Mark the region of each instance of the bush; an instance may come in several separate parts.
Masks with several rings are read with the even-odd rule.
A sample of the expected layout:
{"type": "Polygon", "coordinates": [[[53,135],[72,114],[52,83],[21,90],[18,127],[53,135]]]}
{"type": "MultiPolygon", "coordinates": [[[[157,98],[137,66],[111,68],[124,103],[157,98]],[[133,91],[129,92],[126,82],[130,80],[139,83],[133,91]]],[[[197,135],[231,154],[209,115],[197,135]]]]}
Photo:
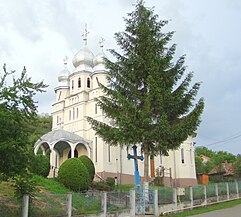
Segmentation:
{"type": "Polygon", "coordinates": [[[60,166],[58,174],[58,181],[63,184],[67,187],[74,191],[83,191],[88,190],[90,184],[90,180],[88,171],[87,169],[80,159],[76,158],[72,158],[68,159],[60,166]]]}
{"type": "Polygon", "coordinates": [[[104,181],[98,182],[93,182],[93,183],[92,187],[97,190],[102,191],[110,191],[114,190],[115,186],[115,179],[111,177],[106,177],[108,178],[104,181]]]}
{"type": "Polygon", "coordinates": [[[107,185],[111,187],[113,190],[115,186],[115,179],[112,177],[107,177],[105,181],[107,185]]]}
{"type": "Polygon", "coordinates": [[[86,167],[89,173],[90,181],[91,182],[93,181],[95,173],[95,169],[94,165],[92,161],[88,156],[84,155],[80,156],[79,158],[86,167]]]}
{"type": "Polygon", "coordinates": [[[42,177],[47,177],[49,173],[50,169],[50,163],[49,156],[39,155],[35,155],[37,156],[33,156],[31,160],[31,163],[29,167],[29,171],[37,175],[44,176],[42,177]]]}
{"type": "Polygon", "coordinates": [[[38,191],[36,187],[35,188],[36,183],[31,179],[32,177],[31,175],[27,174],[23,175],[24,174],[20,175],[16,175],[12,180],[12,186],[14,187],[15,191],[14,196],[15,194],[15,197],[20,199],[21,197],[22,199],[23,195],[27,194],[31,197],[34,197],[36,192],[38,191]]]}
{"type": "Polygon", "coordinates": [[[95,190],[104,191],[109,191],[113,190],[110,186],[105,183],[107,182],[101,181],[99,182],[93,182],[92,186],[95,190]]]}

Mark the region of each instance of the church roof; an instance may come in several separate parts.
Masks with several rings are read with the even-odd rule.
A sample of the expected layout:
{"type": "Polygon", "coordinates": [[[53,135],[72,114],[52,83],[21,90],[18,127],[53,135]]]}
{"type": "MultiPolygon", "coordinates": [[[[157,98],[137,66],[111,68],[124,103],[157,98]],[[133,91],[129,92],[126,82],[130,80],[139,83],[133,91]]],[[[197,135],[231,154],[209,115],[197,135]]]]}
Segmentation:
{"type": "Polygon", "coordinates": [[[49,145],[51,144],[62,140],[67,141],[74,143],[76,143],[78,142],[86,144],[86,142],[83,138],[76,134],[71,132],[60,129],[55,130],[51,131],[44,135],[36,142],[34,147],[38,146],[39,144],[48,143],[49,145]]]}

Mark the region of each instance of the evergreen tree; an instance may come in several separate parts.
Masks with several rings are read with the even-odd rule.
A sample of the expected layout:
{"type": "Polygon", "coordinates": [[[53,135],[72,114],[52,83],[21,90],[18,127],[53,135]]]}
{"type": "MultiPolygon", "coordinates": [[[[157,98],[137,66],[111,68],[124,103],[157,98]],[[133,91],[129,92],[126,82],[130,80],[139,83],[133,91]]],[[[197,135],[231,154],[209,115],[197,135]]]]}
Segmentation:
{"type": "Polygon", "coordinates": [[[29,154],[30,136],[34,131],[32,126],[36,117],[36,113],[37,109],[36,103],[33,98],[37,92],[43,92],[46,85],[43,84],[43,82],[33,83],[30,78],[27,77],[25,67],[19,78],[13,78],[11,82],[10,74],[14,75],[15,71],[8,72],[4,63],[3,69],[4,69],[2,76],[0,78],[0,148],[0,172],[8,176],[14,176],[17,174],[21,174],[25,172],[28,164],[29,164],[29,154]]]}
{"type": "Polygon", "coordinates": [[[200,122],[200,117],[204,107],[203,99],[201,99],[194,105],[195,98],[200,87],[200,83],[196,83],[189,88],[194,73],[189,73],[184,77],[186,67],[184,66],[185,56],[182,56],[174,63],[174,56],[176,48],[176,44],[170,45],[169,44],[174,32],[163,33],[163,28],[168,22],[158,20],[158,16],[154,14],[153,9],[149,9],[145,7],[143,1],[139,0],[134,11],[125,18],[126,26],[125,31],[117,33],[115,35],[116,40],[122,51],[122,54],[114,50],[110,50],[111,54],[116,58],[116,61],[105,59],[107,68],[109,69],[108,78],[108,87],[101,85],[105,95],[96,100],[106,116],[114,125],[106,122],[104,123],[88,117],[88,120],[98,135],[106,142],[112,145],[124,145],[129,146],[135,144],[141,144],[143,149],[145,161],[144,174],[146,180],[148,180],[149,157],[160,153],[167,154],[169,150],[178,148],[182,142],[192,135],[197,128],[200,122]]]}

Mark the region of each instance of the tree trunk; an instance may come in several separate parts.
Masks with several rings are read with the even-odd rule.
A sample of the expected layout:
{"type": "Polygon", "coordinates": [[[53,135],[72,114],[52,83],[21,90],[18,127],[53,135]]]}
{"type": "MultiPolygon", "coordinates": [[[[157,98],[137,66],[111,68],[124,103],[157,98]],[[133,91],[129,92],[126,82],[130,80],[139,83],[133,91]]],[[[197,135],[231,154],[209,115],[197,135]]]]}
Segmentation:
{"type": "Polygon", "coordinates": [[[144,152],[144,180],[145,182],[149,182],[149,154],[146,152],[144,152]]]}

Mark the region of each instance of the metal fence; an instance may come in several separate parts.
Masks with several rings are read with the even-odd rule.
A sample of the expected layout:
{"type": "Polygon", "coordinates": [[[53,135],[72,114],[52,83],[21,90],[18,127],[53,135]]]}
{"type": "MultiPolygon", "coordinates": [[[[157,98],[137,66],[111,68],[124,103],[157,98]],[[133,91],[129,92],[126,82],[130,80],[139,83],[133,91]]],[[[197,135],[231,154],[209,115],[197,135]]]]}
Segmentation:
{"type": "MultiPolygon", "coordinates": [[[[139,192],[134,189],[130,191],[119,191],[107,192],[89,191],[85,193],[54,194],[38,193],[35,197],[28,200],[27,207],[26,216],[32,217],[73,216],[92,214],[104,214],[116,212],[126,212],[131,216],[138,213],[138,207],[140,207],[138,200],[142,201],[145,205],[144,214],[154,214],[158,216],[157,213],[169,213],[175,211],[196,207],[218,202],[241,198],[240,197],[241,189],[241,182],[230,182],[226,183],[218,183],[206,185],[199,185],[195,187],[179,188],[162,187],[153,189],[150,187],[147,194],[145,190],[139,192]]],[[[26,206],[21,200],[6,198],[0,198],[0,216],[9,217],[19,217],[26,206]]]]}
{"type": "Polygon", "coordinates": [[[30,198],[29,203],[29,216],[33,217],[58,216],[66,216],[67,210],[67,199],[65,194],[56,194],[38,193],[34,198],[30,198]]]}
{"type": "Polygon", "coordinates": [[[240,198],[241,188],[241,182],[234,181],[236,182],[214,183],[207,185],[199,185],[195,187],[179,188],[168,188],[164,187],[158,190],[158,200],[160,211],[163,213],[168,213],[190,208],[202,206],[206,206],[206,205],[224,201],[227,201],[240,198]]]}
{"type": "Polygon", "coordinates": [[[7,217],[17,217],[21,216],[21,200],[18,200],[14,198],[0,198],[0,216],[7,217]]]}
{"type": "Polygon", "coordinates": [[[108,192],[107,195],[107,212],[112,212],[119,211],[125,209],[129,209],[130,207],[130,196],[129,191],[116,191],[114,192],[108,192]]]}

